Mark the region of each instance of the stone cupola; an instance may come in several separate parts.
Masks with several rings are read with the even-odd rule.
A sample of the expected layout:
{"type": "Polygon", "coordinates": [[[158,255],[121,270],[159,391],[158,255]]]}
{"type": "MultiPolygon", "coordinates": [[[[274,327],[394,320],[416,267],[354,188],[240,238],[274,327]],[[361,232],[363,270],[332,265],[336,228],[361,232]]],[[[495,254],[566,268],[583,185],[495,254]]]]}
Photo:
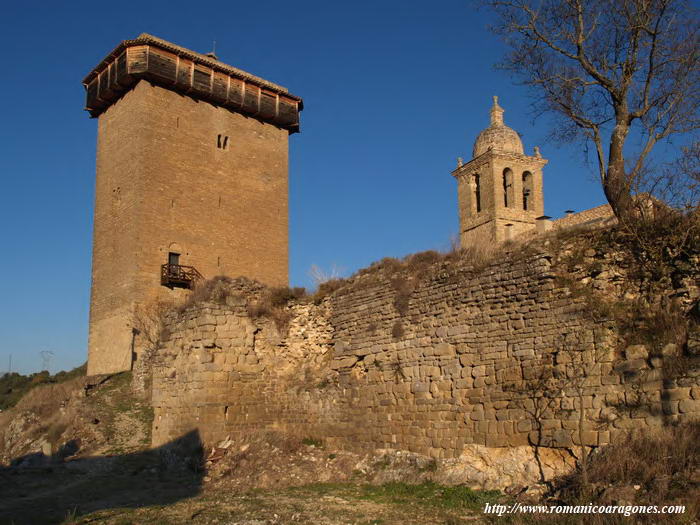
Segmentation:
{"type": "Polygon", "coordinates": [[[523,144],[517,132],[504,124],[503,116],[504,110],[498,103],[498,96],[493,96],[493,105],[490,111],[490,125],[479,134],[474,144],[472,157],[475,158],[489,150],[512,153],[523,154],[523,144]]]}

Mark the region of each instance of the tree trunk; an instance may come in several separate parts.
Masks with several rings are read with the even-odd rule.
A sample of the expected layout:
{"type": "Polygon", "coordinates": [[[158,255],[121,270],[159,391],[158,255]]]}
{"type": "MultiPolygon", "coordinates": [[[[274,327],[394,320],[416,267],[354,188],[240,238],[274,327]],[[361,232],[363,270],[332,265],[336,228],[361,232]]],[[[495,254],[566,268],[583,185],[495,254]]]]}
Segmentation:
{"type": "Polygon", "coordinates": [[[604,192],[608,201],[610,204],[614,213],[618,219],[626,218],[631,206],[631,188],[630,181],[625,169],[624,154],[623,149],[626,137],[629,131],[629,127],[618,115],[618,121],[611,137],[610,144],[607,170],[603,185],[604,192]]]}

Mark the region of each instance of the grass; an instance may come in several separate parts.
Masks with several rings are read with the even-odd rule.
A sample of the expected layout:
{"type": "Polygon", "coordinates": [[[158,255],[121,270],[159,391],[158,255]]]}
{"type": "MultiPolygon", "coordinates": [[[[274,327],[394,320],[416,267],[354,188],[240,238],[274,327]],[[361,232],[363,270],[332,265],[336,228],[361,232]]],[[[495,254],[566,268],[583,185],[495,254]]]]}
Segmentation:
{"type": "Polygon", "coordinates": [[[323,448],[323,443],[321,440],[313,438],[308,437],[301,439],[301,443],[306,446],[312,446],[318,448],[323,448]]]}
{"type": "Polygon", "coordinates": [[[447,509],[468,509],[474,511],[479,511],[483,510],[485,503],[492,503],[500,500],[503,496],[497,491],[476,491],[462,485],[454,486],[445,486],[429,482],[418,484],[410,484],[402,482],[393,482],[380,485],[363,485],[360,498],[380,503],[388,503],[398,505],[414,504],[427,505],[447,509]]]}
{"type": "Polygon", "coordinates": [[[140,423],[144,432],[142,438],[141,445],[146,446],[150,445],[150,435],[153,418],[153,407],[147,402],[134,397],[131,388],[132,372],[128,371],[115,374],[93,394],[87,398],[87,402],[91,405],[100,422],[100,430],[111,445],[109,453],[113,455],[121,454],[126,452],[122,445],[116,441],[119,431],[117,427],[119,416],[125,416],[140,423]]]}

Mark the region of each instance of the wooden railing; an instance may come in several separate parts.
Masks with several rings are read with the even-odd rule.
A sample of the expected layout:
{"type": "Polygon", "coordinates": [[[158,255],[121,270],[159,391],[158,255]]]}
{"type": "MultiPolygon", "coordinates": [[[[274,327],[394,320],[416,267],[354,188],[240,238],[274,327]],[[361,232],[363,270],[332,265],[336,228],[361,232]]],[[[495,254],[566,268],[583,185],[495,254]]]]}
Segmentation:
{"type": "Polygon", "coordinates": [[[184,288],[191,289],[195,286],[196,282],[203,279],[203,276],[193,267],[174,264],[163,264],[161,267],[161,285],[171,288],[184,288]]]}

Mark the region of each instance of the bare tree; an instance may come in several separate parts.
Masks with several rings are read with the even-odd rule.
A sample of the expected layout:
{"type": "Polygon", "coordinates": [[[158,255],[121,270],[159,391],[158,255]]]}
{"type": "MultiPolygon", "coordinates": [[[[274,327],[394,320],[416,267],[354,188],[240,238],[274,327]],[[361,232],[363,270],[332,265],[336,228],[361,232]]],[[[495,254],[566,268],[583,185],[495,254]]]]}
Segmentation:
{"type": "Polygon", "coordinates": [[[135,330],[141,345],[146,352],[151,352],[157,350],[165,335],[164,333],[165,327],[164,323],[165,317],[173,308],[173,304],[168,301],[163,301],[156,300],[142,304],[137,304],[132,315],[132,325],[135,330]]]}
{"type": "Polygon", "coordinates": [[[324,270],[316,264],[312,264],[308,273],[316,287],[326,282],[341,278],[343,274],[343,270],[334,263],[328,271],[324,270]]]}
{"type": "Polygon", "coordinates": [[[681,148],[681,156],[674,161],[665,166],[663,171],[658,176],[647,178],[647,186],[644,190],[660,195],[664,201],[678,209],[697,214],[697,208],[700,201],[700,139],[691,144],[681,148]]]}
{"type": "Polygon", "coordinates": [[[497,20],[494,30],[503,37],[510,50],[500,65],[533,89],[537,114],[548,112],[555,114],[559,125],[555,134],[559,139],[573,141],[581,139],[595,150],[599,175],[607,199],[616,215],[622,218],[630,208],[633,193],[656,144],[676,134],[697,130],[700,125],[698,108],[700,101],[700,26],[697,11],[685,0],[481,0],[496,12],[497,20]]]}

